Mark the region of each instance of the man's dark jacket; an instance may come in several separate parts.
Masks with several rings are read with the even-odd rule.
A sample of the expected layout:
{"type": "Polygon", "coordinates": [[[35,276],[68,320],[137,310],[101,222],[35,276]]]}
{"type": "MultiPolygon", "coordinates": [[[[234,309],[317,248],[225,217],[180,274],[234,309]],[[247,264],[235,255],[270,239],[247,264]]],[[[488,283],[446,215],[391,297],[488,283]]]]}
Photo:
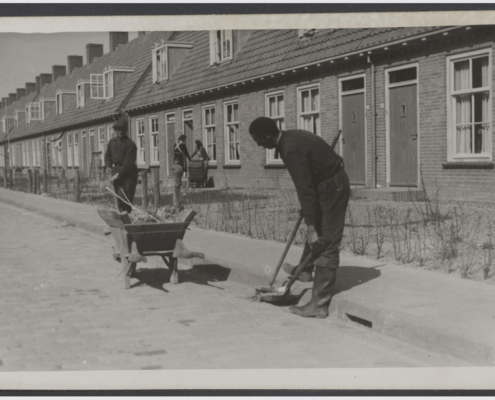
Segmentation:
{"type": "Polygon", "coordinates": [[[128,137],[126,136],[122,138],[114,137],[109,141],[105,155],[105,167],[112,168],[112,174],[119,173],[118,179],[132,179],[137,177],[138,170],[136,165],[137,149],[136,144],[128,137]]]}
{"type": "Polygon", "coordinates": [[[331,178],[342,166],[342,159],[331,147],[327,142],[320,137],[310,132],[302,130],[288,130],[283,131],[276,148],[288,171],[294,183],[302,209],[302,214],[307,225],[315,225],[317,219],[318,207],[318,197],[317,188],[318,184],[331,178]]]}

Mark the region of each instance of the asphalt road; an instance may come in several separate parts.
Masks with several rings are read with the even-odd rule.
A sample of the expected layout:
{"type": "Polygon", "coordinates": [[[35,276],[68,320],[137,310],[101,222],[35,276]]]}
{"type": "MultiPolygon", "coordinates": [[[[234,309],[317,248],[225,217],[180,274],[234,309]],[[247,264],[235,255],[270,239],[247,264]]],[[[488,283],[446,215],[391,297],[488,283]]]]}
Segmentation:
{"type": "Polygon", "coordinates": [[[254,292],[252,288],[234,282],[222,280],[222,274],[210,275],[214,268],[204,265],[180,270],[180,285],[170,285],[168,271],[159,258],[150,258],[147,264],[141,264],[140,280],[132,280],[133,288],[125,291],[119,263],[112,261],[109,237],[92,235],[42,216],[0,203],[0,266],[3,278],[0,285],[0,371],[123,370],[246,368],[423,367],[454,366],[469,366],[465,362],[443,355],[432,353],[377,334],[370,329],[352,322],[306,319],[290,314],[286,308],[251,301],[246,298],[254,292]]]}

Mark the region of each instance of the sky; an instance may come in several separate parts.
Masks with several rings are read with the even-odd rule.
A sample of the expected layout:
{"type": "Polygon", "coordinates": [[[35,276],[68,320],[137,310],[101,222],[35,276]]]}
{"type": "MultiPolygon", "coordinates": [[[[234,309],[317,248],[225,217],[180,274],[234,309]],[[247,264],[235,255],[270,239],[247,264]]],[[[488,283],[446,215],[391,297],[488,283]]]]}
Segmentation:
{"type": "MultiPolygon", "coordinates": [[[[17,88],[24,88],[26,82],[35,82],[35,77],[41,73],[52,73],[52,65],[67,65],[67,55],[83,55],[83,64],[86,64],[86,44],[91,43],[104,44],[104,54],[109,53],[109,32],[66,32],[68,33],[33,34],[11,33],[0,33],[0,97],[8,97],[8,93],[14,93],[17,88]]],[[[137,32],[129,32],[129,42],[138,36],[137,32]]]]}

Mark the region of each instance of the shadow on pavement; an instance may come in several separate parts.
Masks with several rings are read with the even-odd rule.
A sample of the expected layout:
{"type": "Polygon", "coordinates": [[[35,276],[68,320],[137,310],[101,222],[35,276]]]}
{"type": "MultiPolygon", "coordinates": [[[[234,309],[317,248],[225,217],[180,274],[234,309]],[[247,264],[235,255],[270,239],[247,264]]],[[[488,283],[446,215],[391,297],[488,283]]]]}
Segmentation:
{"type": "Polygon", "coordinates": [[[230,273],[230,269],[221,266],[216,264],[205,264],[203,265],[194,265],[191,269],[179,271],[179,282],[189,282],[208,286],[223,290],[225,289],[209,284],[212,282],[223,282],[227,280],[230,273]]]}
{"type": "Polygon", "coordinates": [[[138,269],[133,277],[139,281],[131,285],[131,289],[138,286],[146,285],[158,290],[168,293],[170,292],[164,288],[163,285],[170,282],[170,271],[165,268],[151,268],[149,269],[143,268],[138,269]]]}
{"type": "MultiPolygon", "coordinates": [[[[212,282],[221,282],[226,281],[230,273],[230,269],[214,264],[206,264],[204,265],[196,265],[187,270],[179,270],[179,284],[189,282],[213,287],[217,289],[223,290],[225,289],[209,284],[212,282]]],[[[170,292],[164,288],[162,285],[170,283],[170,272],[168,268],[152,268],[148,269],[144,268],[138,268],[133,277],[139,281],[131,285],[131,289],[138,286],[146,285],[158,290],[168,293],[170,292]]]]}
{"type": "Polygon", "coordinates": [[[371,267],[344,266],[346,267],[340,267],[337,271],[337,278],[336,283],[334,287],[334,294],[350,290],[355,287],[366,283],[370,281],[379,277],[381,273],[377,268],[381,266],[371,267]]]}

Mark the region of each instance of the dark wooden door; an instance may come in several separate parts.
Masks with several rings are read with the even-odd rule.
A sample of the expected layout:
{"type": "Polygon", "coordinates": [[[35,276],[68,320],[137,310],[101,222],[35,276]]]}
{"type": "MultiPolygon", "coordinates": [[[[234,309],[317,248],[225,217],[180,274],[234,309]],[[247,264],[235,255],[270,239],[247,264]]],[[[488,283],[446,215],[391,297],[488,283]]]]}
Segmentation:
{"type": "Polygon", "coordinates": [[[417,84],[395,87],[389,89],[389,126],[390,148],[390,184],[394,186],[417,186],[418,182],[418,151],[417,110],[417,84]]]}
{"type": "Polygon", "coordinates": [[[173,164],[174,150],[174,146],[176,142],[175,133],[175,116],[171,114],[165,116],[166,120],[167,154],[167,173],[170,178],[171,174],[171,168],[173,164]]]}
{"type": "Polygon", "coordinates": [[[357,93],[342,96],[342,141],[343,155],[346,171],[349,177],[351,184],[365,184],[366,178],[365,151],[365,112],[364,93],[357,93]]]}

